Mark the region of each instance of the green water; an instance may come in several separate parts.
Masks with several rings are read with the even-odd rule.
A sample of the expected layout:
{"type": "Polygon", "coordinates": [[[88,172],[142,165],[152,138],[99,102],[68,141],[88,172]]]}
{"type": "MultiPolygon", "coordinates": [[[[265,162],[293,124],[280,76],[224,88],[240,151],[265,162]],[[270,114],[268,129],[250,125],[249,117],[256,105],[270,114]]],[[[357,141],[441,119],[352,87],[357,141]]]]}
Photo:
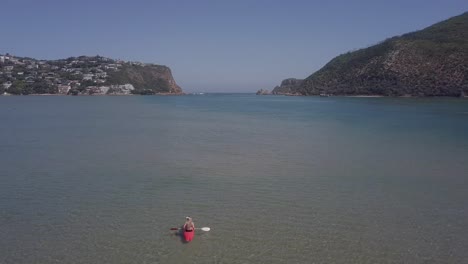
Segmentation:
{"type": "Polygon", "coordinates": [[[468,259],[468,99],[333,98],[262,96],[238,94],[209,94],[202,96],[159,97],[155,96],[101,97],[0,97],[0,263],[466,263],[468,259]],[[192,216],[198,227],[209,226],[210,232],[198,231],[193,242],[185,244],[180,236],[168,229],[182,225],[186,215],[192,216]]]}

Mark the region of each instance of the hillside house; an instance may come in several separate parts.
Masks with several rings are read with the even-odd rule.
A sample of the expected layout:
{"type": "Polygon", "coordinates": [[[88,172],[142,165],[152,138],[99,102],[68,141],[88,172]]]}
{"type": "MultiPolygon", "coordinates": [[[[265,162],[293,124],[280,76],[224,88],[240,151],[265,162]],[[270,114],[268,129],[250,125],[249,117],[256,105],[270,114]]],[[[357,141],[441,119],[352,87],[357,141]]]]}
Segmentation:
{"type": "Polygon", "coordinates": [[[3,85],[4,89],[8,89],[12,84],[9,80],[8,82],[4,82],[3,85]]]}
{"type": "Polygon", "coordinates": [[[58,88],[58,93],[61,94],[66,94],[64,95],[68,94],[69,90],[70,92],[71,86],[69,85],[59,85],[58,88]]]}
{"type": "Polygon", "coordinates": [[[106,78],[107,77],[107,73],[105,72],[99,72],[94,75],[98,78],[106,78]]]}
{"type": "Polygon", "coordinates": [[[83,74],[83,80],[92,80],[94,76],[94,74],[83,74]]]}

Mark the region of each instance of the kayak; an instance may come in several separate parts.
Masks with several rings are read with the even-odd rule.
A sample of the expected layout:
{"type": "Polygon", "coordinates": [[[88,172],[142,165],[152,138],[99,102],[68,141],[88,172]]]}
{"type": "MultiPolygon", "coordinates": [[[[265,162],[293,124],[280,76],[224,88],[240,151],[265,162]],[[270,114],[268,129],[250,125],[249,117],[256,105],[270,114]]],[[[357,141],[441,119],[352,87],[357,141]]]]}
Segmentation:
{"type": "Polygon", "coordinates": [[[186,242],[189,242],[193,240],[194,236],[195,230],[189,231],[184,230],[184,237],[186,242]]]}
{"type": "MultiPolygon", "coordinates": [[[[183,232],[184,238],[186,242],[189,242],[193,240],[195,234],[195,230],[187,232],[183,227],[181,228],[173,227],[175,228],[170,228],[170,230],[176,230],[178,231],[177,235],[180,236],[180,233],[183,229],[183,232]]],[[[203,227],[201,228],[194,228],[200,230],[207,232],[211,230],[210,227],[203,227]]]]}

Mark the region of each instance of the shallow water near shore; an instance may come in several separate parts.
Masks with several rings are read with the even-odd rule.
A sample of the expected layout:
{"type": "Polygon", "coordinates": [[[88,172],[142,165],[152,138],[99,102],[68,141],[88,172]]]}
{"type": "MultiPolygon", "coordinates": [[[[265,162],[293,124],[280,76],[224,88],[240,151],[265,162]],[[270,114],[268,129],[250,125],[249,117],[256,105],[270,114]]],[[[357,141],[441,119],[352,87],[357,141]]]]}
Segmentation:
{"type": "Polygon", "coordinates": [[[244,94],[207,94],[196,96],[61,97],[32,96],[0,97],[0,263],[466,263],[468,257],[468,99],[371,98],[262,96],[244,94]],[[180,227],[187,215],[192,216],[197,227],[210,226],[210,232],[197,231],[194,240],[187,244],[170,227],[180,227]]]}

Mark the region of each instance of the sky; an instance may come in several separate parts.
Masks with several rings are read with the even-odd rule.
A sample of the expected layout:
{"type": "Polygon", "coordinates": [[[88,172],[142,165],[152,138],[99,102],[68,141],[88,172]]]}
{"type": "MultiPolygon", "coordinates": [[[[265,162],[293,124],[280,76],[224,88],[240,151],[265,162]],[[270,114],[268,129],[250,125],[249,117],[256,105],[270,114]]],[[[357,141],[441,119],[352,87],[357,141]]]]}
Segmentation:
{"type": "Polygon", "coordinates": [[[9,53],[13,55],[43,59],[57,59],[83,55],[99,55],[116,59],[160,64],[169,66],[177,83],[186,92],[254,92],[260,89],[272,89],[286,78],[305,78],[322,67],[334,57],[343,53],[375,44],[390,37],[425,28],[430,25],[468,11],[468,0],[395,0],[391,1],[371,0],[354,1],[256,0],[209,1],[205,0],[134,0],[130,1],[112,0],[0,0],[0,54],[9,53]]]}

